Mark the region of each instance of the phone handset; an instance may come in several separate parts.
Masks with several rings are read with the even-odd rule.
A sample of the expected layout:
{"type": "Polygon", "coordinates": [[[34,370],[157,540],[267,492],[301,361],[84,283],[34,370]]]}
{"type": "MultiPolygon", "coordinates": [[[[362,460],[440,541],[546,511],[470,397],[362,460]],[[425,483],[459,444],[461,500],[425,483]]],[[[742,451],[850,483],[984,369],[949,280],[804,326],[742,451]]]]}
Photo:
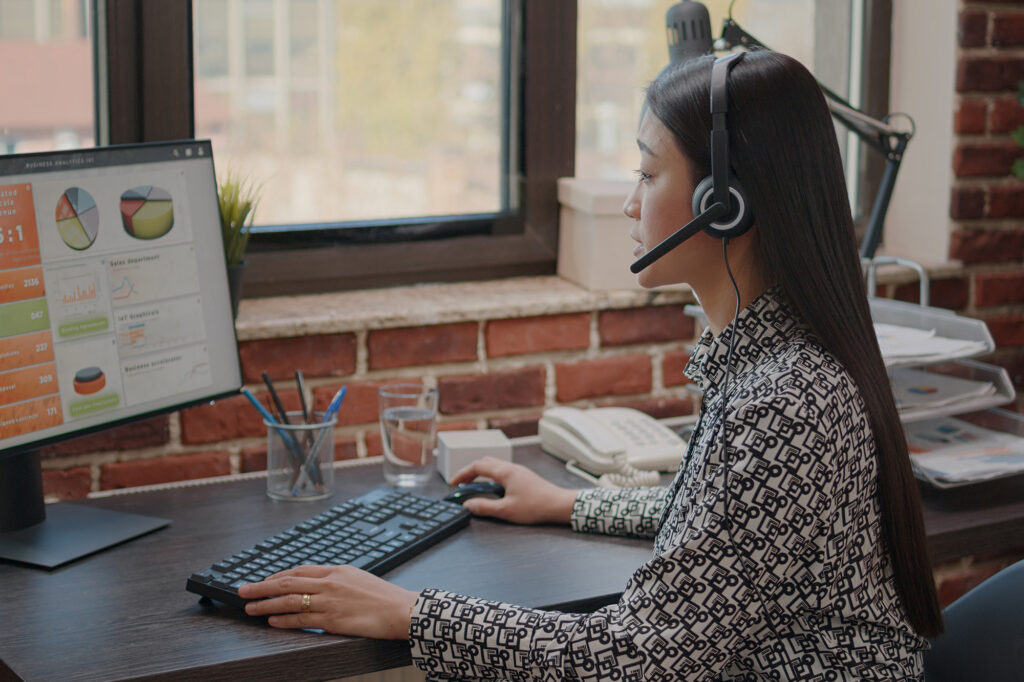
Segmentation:
{"type": "MultiPolygon", "coordinates": [[[[637,449],[645,445],[641,432],[656,425],[655,420],[638,411],[625,408],[601,408],[588,410],[561,406],[547,409],[538,423],[542,448],[557,457],[566,461],[567,469],[601,487],[632,487],[656,485],[661,481],[657,471],[642,471],[633,466],[630,460],[645,455],[637,449]],[[600,474],[596,478],[590,474],[600,474]]],[[[678,451],[682,452],[682,439],[678,451]]]]}

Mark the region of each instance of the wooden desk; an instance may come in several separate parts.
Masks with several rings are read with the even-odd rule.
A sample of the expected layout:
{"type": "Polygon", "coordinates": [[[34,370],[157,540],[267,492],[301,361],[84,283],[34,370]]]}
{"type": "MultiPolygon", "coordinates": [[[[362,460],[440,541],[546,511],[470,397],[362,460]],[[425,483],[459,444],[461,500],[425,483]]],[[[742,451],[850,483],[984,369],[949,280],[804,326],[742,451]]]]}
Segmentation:
{"type": "MultiPolygon", "coordinates": [[[[280,503],[266,498],[264,479],[205,485],[91,500],[82,504],[170,518],[173,523],[167,528],[51,572],[0,563],[4,601],[0,629],[0,680],[245,679],[329,679],[410,664],[408,644],[270,629],[262,619],[252,619],[230,608],[202,604],[183,588],[187,575],[347,498],[384,483],[377,464],[338,470],[338,491],[331,500],[317,503],[280,503]]],[[[388,574],[388,579],[411,590],[432,586],[525,605],[583,612],[615,601],[633,570],[650,557],[650,542],[576,534],[563,527],[522,527],[474,518],[470,527],[388,574]]],[[[926,523],[934,562],[1024,545],[1024,476],[956,491],[922,491],[926,523]]],[[[517,447],[515,458],[557,483],[577,488],[583,483],[534,446],[517,447]]],[[[440,497],[447,489],[439,478],[427,494],[440,497]]]]}
{"type": "MultiPolygon", "coordinates": [[[[205,485],[90,500],[81,504],[169,518],[171,526],[51,572],[9,564],[0,564],[3,603],[0,630],[0,680],[233,679],[329,679],[411,664],[407,644],[274,629],[229,607],[200,604],[197,596],[184,590],[188,575],[324,509],[384,483],[378,464],[337,470],[337,493],[329,500],[316,503],[274,502],[265,496],[265,479],[205,485]]],[[[567,527],[522,527],[474,518],[469,527],[387,574],[388,579],[406,588],[436,587],[526,605],[581,612],[615,601],[634,569],[650,557],[651,542],[572,533],[567,527]]],[[[582,481],[564,471],[560,463],[534,448],[518,449],[514,458],[560,484],[581,488],[582,481]]],[[[440,498],[448,489],[439,477],[427,494],[440,498]]]]}

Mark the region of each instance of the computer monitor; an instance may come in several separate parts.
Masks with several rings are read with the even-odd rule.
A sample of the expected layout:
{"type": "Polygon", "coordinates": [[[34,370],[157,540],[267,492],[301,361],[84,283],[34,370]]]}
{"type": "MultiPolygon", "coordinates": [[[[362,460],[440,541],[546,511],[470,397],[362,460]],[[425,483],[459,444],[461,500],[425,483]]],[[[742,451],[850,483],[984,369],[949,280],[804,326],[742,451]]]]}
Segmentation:
{"type": "Polygon", "coordinates": [[[242,383],[226,270],[210,141],[189,140],[0,156],[0,558],[52,567],[166,525],[167,521],[65,503],[44,506],[39,447],[236,392],[242,383]]]}

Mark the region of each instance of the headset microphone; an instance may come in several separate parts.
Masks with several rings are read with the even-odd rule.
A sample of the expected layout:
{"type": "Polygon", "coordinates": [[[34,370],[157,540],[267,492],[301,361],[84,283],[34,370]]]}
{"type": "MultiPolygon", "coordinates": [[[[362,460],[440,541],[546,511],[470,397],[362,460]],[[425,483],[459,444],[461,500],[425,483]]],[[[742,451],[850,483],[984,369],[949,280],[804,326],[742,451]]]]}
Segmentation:
{"type": "Polygon", "coordinates": [[[753,222],[753,213],[741,187],[730,171],[727,124],[727,81],[730,70],[743,58],[745,53],[739,52],[716,59],[712,68],[710,94],[711,100],[712,126],[710,146],[711,156],[711,175],[703,179],[695,188],[691,203],[695,218],[660,243],[630,266],[631,273],[638,273],[701,230],[720,238],[733,238],[747,231],[753,222]]]}

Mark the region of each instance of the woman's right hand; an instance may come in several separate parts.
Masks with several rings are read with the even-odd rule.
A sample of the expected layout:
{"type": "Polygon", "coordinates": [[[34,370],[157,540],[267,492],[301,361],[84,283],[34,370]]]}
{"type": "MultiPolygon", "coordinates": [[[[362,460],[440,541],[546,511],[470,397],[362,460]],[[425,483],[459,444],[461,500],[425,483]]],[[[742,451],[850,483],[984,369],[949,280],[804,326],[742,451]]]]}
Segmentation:
{"type": "Polygon", "coordinates": [[[562,488],[551,483],[524,466],[486,457],[472,463],[455,474],[451,481],[452,485],[470,482],[481,476],[496,481],[505,488],[505,496],[499,499],[474,498],[464,501],[463,506],[478,516],[488,516],[520,524],[559,523],[568,525],[578,491],[562,488]]]}

